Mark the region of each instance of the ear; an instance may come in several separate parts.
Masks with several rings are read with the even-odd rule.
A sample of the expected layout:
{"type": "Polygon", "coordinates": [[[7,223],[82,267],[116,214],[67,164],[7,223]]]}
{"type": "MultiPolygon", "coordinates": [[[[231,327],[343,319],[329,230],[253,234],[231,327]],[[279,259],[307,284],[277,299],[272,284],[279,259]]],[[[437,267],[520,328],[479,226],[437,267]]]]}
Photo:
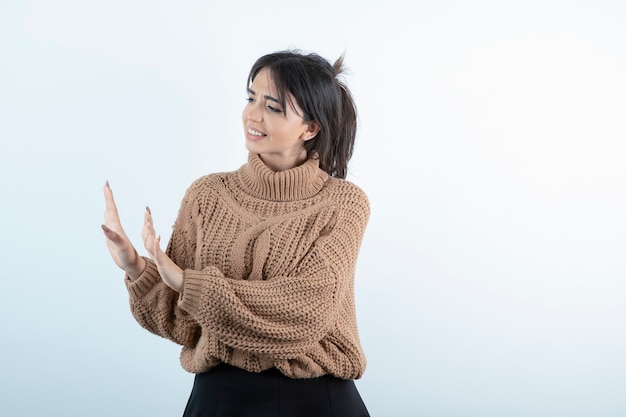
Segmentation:
{"type": "Polygon", "coordinates": [[[319,132],[320,131],[320,127],[317,121],[313,120],[314,121],[306,122],[306,129],[301,138],[305,141],[307,141],[314,138],[319,132]]]}

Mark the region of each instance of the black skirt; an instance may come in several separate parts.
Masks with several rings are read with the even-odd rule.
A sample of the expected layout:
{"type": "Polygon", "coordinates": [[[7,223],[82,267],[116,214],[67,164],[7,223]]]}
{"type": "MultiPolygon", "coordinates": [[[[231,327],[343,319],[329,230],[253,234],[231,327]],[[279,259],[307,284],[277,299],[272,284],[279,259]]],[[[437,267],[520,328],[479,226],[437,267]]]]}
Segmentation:
{"type": "Polygon", "coordinates": [[[183,417],[369,417],[369,414],[352,380],[344,380],[328,375],[311,379],[294,379],[286,377],[277,370],[273,369],[259,373],[252,373],[226,364],[222,364],[204,373],[196,375],[193,388],[184,413],[183,417]]]}

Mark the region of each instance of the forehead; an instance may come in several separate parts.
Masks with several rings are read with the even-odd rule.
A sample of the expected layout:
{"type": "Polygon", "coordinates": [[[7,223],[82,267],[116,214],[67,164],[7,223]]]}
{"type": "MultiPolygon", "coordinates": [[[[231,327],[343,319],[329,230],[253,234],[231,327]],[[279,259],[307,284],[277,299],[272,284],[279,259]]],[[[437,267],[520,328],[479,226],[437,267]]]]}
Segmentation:
{"type": "Polygon", "coordinates": [[[266,68],[262,68],[257,74],[252,81],[251,84],[252,89],[256,91],[257,89],[262,90],[266,92],[276,92],[276,86],[272,75],[270,70],[266,68]]]}

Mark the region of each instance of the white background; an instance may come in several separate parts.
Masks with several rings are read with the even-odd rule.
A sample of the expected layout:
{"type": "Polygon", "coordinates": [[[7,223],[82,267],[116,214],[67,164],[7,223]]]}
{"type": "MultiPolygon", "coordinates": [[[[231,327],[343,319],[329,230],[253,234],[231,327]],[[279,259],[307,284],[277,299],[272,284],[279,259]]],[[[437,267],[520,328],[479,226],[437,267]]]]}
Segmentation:
{"type": "Polygon", "coordinates": [[[211,172],[237,169],[247,159],[239,114],[245,103],[245,80],[251,64],[262,54],[295,46],[334,59],[346,51],[347,79],[359,107],[361,126],[350,178],[371,197],[372,216],[361,251],[356,285],[360,331],[369,362],[366,374],[357,384],[373,416],[479,417],[499,416],[626,416],[626,283],[626,143],[626,5],[619,1],[272,1],[38,1],[2,0],[0,7],[0,275],[0,416],[181,416],[194,377],[179,367],[177,346],[143,331],[131,318],[121,274],[109,258],[100,227],[103,211],[102,186],[108,178],[116,195],[125,227],[137,246],[144,207],[150,204],[159,232],[167,238],[184,191],[195,178],[211,172]]]}

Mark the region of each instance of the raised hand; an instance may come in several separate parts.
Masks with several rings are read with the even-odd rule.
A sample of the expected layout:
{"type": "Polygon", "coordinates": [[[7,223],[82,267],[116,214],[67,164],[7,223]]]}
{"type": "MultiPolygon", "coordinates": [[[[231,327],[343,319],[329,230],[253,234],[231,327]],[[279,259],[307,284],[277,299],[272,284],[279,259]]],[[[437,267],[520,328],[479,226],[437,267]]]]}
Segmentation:
{"type": "Polygon", "coordinates": [[[146,211],[144,215],[144,225],[142,231],[142,238],[146,249],[149,255],[155,263],[163,281],[167,285],[175,291],[181,292],[183,288],[183,270],[174,263],[162,250],[160,246],[160,236],[157,236],[153,224],[153,220],[150,209],[146,206],[146,211]]]}
{"type": "Polygon", "coordinates": [[[105,208],[104,219],[105,223],[102,226],[106,239],[106,244],[113,259],[117,266],[126,272],[130,279],[133,280],[137,278],[145,268],[145,260],[139,256],[123,229],[114,199],[112,191],[107,180],[104,189],[105,208]]]}

